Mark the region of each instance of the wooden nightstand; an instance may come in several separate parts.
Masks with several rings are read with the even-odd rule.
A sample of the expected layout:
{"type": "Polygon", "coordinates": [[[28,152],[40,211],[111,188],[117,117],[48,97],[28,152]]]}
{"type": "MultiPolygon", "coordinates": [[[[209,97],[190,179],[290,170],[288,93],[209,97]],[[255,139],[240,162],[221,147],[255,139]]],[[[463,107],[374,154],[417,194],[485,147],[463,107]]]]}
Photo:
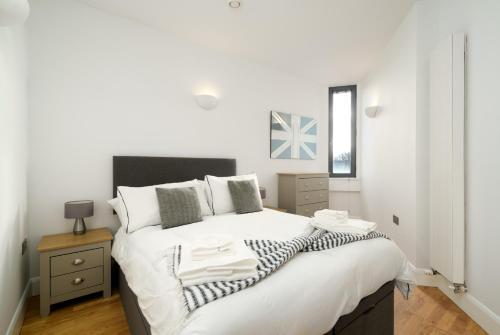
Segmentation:
{"type": "Polygon", "coordinates": [[[40,316],[47,316],[50,312],[50,305],[92,293],[103,291],[103,296],[108,298],[111,294],[111,266],[110,253],[113,236],[108,228],[89,230],[83,235],[75,235],[71,233],[43,236],[37,248],[40,255],[40,316]]]}
{"type": "Polygon", "coordinates": [[[288,212],[287,209],[274,207],[268,206],[262,206],[265,208],[274,210],[282,212],[286,212],[284,213],[288,212]]]}

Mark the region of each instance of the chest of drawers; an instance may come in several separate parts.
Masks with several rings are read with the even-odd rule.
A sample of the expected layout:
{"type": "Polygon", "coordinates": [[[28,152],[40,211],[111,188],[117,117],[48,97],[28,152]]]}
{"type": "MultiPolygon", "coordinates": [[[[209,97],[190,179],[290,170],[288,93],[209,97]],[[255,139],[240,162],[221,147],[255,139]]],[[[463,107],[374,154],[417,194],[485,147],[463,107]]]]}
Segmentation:
{"type": "Polygon", "coordinates": [[[278,190],[278,207],[286,209],[291,213],[307,216],[311,216],[318,210],[329,208],[329,173],[279,173],[278,190]]]}

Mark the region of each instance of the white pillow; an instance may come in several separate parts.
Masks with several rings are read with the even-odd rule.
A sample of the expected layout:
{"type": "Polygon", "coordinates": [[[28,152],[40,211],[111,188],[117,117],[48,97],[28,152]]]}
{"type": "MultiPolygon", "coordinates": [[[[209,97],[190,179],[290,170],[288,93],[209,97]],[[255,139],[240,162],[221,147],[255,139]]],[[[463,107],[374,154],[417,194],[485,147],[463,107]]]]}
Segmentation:
{"type": "Polygon", "coordinates": [[[127,219],[126,214],[123,210],[122,201],[117,197],[107,201],[109,205],[113,208],[117,215],[121,224],[125,229],[126,227],[127,219]]]}
{"type": "Polygon", "coordinates": [[[161,224],[161,221],[155,188],[175,188],[192,187],[196,188],[202,216],[213,215],[209,207],[203,188],[203,182],[195,180],[178,183],[172,183],[149,186],[141,187],[133,187],[119,186],[117,192],[122,201],[125,223],[127,234],[147,226],[161,224]]]}
{"type": "Polygon", "coordinates": [[[230,180],[234,180],[238,181],[245,180],[254,180],[256,187],[256,195],[262,206],[262,202],[259,191],[259,186],[257,177],[255,173],[251,174],[245,175],[226,177],[219,177],[208,175],[204,178],[208,184],[207,197],[209,200],[209,204],[213,211],[214,215],[217,215],[225,213],[234,212],[235,208],[232,199],[229,189],[227,181],[230,180]]]}

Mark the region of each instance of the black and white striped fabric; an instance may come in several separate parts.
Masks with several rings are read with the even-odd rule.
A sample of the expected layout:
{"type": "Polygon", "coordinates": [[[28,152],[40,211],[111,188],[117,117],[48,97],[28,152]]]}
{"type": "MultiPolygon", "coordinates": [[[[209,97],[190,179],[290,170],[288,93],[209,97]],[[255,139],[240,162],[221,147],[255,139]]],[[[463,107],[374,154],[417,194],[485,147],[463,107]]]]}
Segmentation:
{"type": "MultiPolygon", "coordinates": [[[[221,281],[191,286],[183,287],[183,293],[188,311],[191,312],[202,306],[218,299],[237,292],[254,285],[271,274],[300,252],[310,252],[330,249],[354,242],[376,238],[387,238],[387,236],[379,232],[372,232],[366,235],[357,235],[345,233],[336,233],[326,232],[325,230],[315,229],[312,233],[301,235],[291,240],[282,242],[267,240],[245,240],[245,242],[258,256],[259,264],[257,268],[258,275],[243,280],[231,281],[221,281]]],[[[173,260],[174,272],[176,273],[181,258],[182,246],[179,245],[174,248],[173,260]]]]}

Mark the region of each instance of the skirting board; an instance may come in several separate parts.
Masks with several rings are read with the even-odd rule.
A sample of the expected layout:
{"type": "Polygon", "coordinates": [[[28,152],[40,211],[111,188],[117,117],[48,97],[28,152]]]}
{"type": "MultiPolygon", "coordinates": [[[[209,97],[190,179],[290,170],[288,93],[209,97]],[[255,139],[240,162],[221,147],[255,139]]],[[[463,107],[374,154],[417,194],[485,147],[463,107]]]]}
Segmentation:
{"type": "Polygon", "coordinates": [[[27,304],[26,305],[27,300],[31,295],[31,279],[27,281],[27,282],[24,290],[22,294],[19,302],[12,318],[8,328],[7,327],[6,335],[17,335],[20,333],[24,318],[25,312],[26,312],[27,304]]]}
{"type": "Polygon", "coordinates": [[[417,285],[424,286],[431,286],[439,288],[443,293],[476,322],[487,332],[490,334],[500,334],[500,316],[497,315],[473,296],[469,293],[459,294],[455,294],[451,288],[449,288],[450,283],[440,274],[434,275],[426,275],[425,272],[430,270],[418,269],[416,271],[416,279],[417,285]]]}

